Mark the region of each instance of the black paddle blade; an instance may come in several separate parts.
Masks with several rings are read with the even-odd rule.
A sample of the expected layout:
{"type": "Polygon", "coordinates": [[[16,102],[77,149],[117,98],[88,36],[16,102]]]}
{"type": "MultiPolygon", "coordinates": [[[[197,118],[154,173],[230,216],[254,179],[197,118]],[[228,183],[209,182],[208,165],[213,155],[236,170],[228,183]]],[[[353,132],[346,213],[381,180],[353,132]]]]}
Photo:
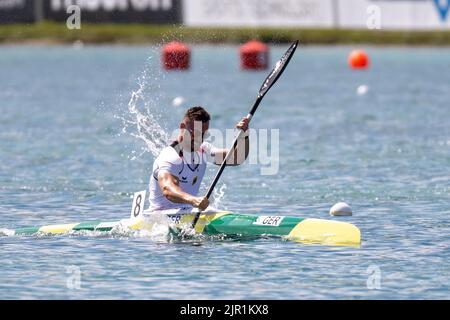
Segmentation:
{"type": "Polygon", "coordinates": [[[293,43],[282,57],[276,64],[274,68],[267,78],[266,78],[261,87],[259,91],[258,98],[262,98],[278,79],[281,75],[285,69],[293,55],[298,45],[298,39],[297,41],[293,43]]]}

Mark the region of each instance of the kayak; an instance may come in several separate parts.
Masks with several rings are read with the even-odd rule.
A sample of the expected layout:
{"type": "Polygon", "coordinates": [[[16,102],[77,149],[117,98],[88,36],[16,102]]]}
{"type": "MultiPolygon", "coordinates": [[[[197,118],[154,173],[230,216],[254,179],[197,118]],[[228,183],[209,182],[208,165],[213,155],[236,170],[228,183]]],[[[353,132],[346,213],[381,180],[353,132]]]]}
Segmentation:
{"type": "MultiPolygon", "coordinates": [[[[251,237],[274,236],[281,237],[287,240],[304,243],[328,245],[349,246],[359,247],[361,240],[361,234],[359,229],[352,224],[333,220],[306,218],[291,216],[264,216],[236,213],[225,211],[214,211],[202,213],[195,227],[195,234],[212,235],[221,235],[233,237],[251,237]]],[[[102,231],[107,232],[119,227],[131,230],[151,230],[156,222],[161,223],[161,217],[166,218],[172,230],[179,232],[190,228],[196,215],[195,213],[175,214],[144,214],[137,217],[109,222],[94,221],[90,222],[74,223],[21,228],[13,230],[12,235],[29,235],[38,233],[51,234],[60,234],[75,231],[102,231]]]]}

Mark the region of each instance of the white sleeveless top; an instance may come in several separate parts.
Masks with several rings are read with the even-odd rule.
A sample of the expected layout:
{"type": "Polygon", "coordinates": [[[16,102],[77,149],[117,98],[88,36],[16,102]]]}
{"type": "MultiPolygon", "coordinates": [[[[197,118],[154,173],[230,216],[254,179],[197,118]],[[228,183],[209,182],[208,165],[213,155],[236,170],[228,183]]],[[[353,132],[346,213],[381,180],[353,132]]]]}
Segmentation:
{"type": "Polygon", "coordinates": [[[192,195],[197,196],[206,168],[207,162],[213,162],[214,156],[216,149],[209,143],[203,142],[199,151],[191,153],[183,150],[182,154],[178,153],[173,146],[169,146],[163,149],[160,154],[155,160],[153,166],[153,171],[150,180],[149,190],[150,192],[149,198],[150,206],[148,211],[157,211],[171,209],[182,209],[188,211],[192,210],[192,206],[184,203],[175,203],[168,200],[163,194],[158,182],[158,173],[165,171],[178,178],[180,187],[183,191],[192,195]]]}

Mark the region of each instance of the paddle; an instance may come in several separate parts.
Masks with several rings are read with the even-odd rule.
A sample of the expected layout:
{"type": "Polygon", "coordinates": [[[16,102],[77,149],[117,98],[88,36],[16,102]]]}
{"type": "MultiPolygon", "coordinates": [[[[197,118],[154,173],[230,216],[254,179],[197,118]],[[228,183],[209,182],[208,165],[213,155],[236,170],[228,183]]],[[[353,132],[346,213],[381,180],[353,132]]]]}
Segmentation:
{"type": "MultiPolygon", "coordinates": [[[[286,52],[276,64],[272,71],[264,81],[259,91],[258,95],[254,104],[247,117],[250,121],[256,111],[264,96],[275,83],[279,78],[287,66],[295,51],[298,45],[298,40],[292,44],[286,52]]],[[[205,197],[209,199],[226,165],[226,163],[236,147],[244,132],[243,130],[239,130],[239,132],[235,139],[232,147],[228,151],[225,158],[219,168],[214,179],[206,193],[205,197]]],[[[193,219],[192,228],[195,228],[200,216],[201,212],[200,210],[193,219]]]]}

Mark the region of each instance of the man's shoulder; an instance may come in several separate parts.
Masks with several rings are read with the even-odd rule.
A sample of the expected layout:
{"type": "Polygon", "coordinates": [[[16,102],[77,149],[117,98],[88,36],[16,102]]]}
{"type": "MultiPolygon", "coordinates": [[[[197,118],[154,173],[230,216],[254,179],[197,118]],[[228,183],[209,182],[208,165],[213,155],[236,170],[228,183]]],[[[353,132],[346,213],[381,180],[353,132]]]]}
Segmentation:
{"type": "Polygon", "coordinates": [[[169,162],[174,164],[178,164],[182,161],[180,157],[176,152],[171,146],[168,146],[161,150],[161,151],[155,161],[159,162],[160,161],[169,162]]]}

